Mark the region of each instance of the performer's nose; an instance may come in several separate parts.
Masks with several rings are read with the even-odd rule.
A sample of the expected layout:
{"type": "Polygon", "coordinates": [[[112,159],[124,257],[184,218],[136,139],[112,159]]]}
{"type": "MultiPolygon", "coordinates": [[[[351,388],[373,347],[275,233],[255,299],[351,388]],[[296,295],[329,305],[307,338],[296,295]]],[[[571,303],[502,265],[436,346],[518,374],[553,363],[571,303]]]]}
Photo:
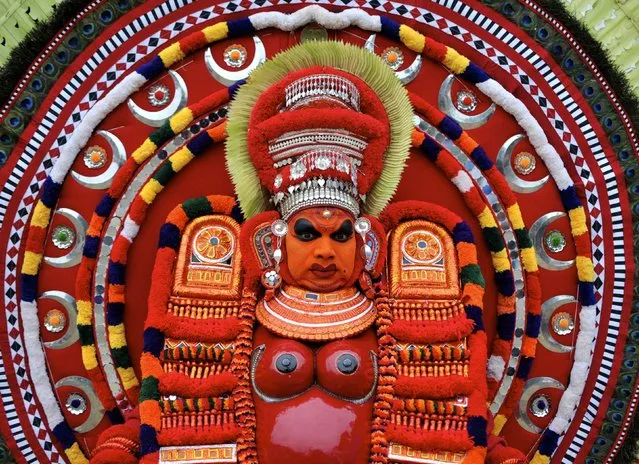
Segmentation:
{"type": "Polygon", "coordinates": [[[335,258],[335,252],[332,246],[330,237],[321,237],[315,241],[316,245],[314,249],[314,256],[319,259],[323,259],[327,260],[335,258]]]}

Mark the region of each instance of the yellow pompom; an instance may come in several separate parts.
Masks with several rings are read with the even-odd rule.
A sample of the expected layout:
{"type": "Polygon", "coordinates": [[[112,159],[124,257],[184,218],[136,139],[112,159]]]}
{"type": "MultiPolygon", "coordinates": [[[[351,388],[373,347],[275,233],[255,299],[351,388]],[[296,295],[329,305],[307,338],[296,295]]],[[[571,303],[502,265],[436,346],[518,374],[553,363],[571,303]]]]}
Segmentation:
{"type": "Polygon", "coordinates": [[[177,62],[183,59],[185,56],[184,52],[181,50],[179,42],[176,42],[160,52],[159,56],[163,63],[166,69],[170,67],[177,62]]]}
{"type": "Polygon", "coordinates": [[[492,259],[493,265],[498,273],[499,272],[506,271],[510,269],[510,263],[506,249],[504,249],[498,252],[491,252],[492,259]]]}
{"type": "Polygon", "coordinates": [[[154,179],[150,179],[148,183],[144,186],[139,195],[143,200],[146,204],[151,204],[157,195],[158,193],[162,191],[163,187],[158,181],[154,179]]]}
{"type": "Polygon", "coordinates": [[[470,60],[464,56],[460,54],[455,50],[450,47],[447,47],[446,54],[442,63],[454,73],[459,74],[463,73],[470,64],[470,60]]]}
{"type": "Polygon", "coordinates": [[[535,252],[533,248],[529,247],[530,248],[522,248],[520,251],[524,269],[529,272],[536,272],[538,269],[537,261],[535,252]]]}
{"type": "Polygon", "coordinates": [[[405,25],[401,25],[399,31],[400,40],[411,50],[418,53],[422,53],[424,48],[425,40],[425,36],[410,27],[405,25]]]}
{"type": "Polygon", "coordinates": [[[194,157],[193,153],[186,147],[183,148],[173,155],[170,159],[171,164],[175,172],[178,172],[191,161],[194,157]]]}
{"type": "Polygon", "coordinates": [[[121,348],[126,346],[126,339],[124,325],[125,324],[121,323],[113,326],[109,326],[108,332],[109,342],[111,348],[121,348]]]}
{"type": "Polygon", "coordinates": [[[169,123],[172,130],[175,134],[178,134],[188,127],[189,124],[193,121],[194,117],[192,110],[187,107],[178,112],[171,118],[169,123]]]}
{"type": "Polygon", "coordinates": [[[132,157],[137,164],[140,164],[150,157],[155,151],[158,147],[149,139],[148,139],[143,142],[144,143],[133,152],[132,157]]]}
{"type": "Polygon", "coordinates": [[[503,428],[507,421],[507,417],[505,415],[501,414],[497,414],[494,418],[494,427],[492,433],[494,435],[499,435],[499,434],[503,428]]]}
{"type": "Polygon", "coordinates": [[[205,28],[201,31],[205,34],[206,39],[209,43],[221,40],[227,37],[228,33],[228,26],[226,22],[222,22],[205,28]]]}
{"type": "Polygon", "coordinates": [[[25,274],[34,276],[38,273],[39,267],[42,260],[42,254],[35,253],[30,251],[25,251],[24,256],[22,267],[22,273],[25,274]]]}
{"type": "Polygon", "coordinates": [[[93,308],[91,302],[86,300],[77,300],[76,304],[77,310],[78,308],[77,323],[79,325],[92,325],[92,314],[93,308]]]}
{"type": "Polygon", "coordinates": [[[65,449],[65,453],[69,459],[72,464],[79,464],[90,463],[80,448],[78,443],[76,441],[71,447],[65,449]]]}
{"type": "Polygon", "coordinates": [[[590,258],[582,256],[576,256],[576,264],[578,275],[578,280],[585,282],[593,282],[595,278],[594,269],[593,264],[590,258]]]}
{"type": "Polygon", "coordinates": [[[90,370],[98,367],[96,350],[94,345],[82,345],[81,350],[82,358],[85,369],[90,370]]]}
{"type": "Polygon", "coordinates": [[[579,207],[569,211],[569,215],[571,226],[573,236],[576,237],[585,233],[588,231],[587,229],[585,213],[583,207],[579,207]]]}
{"type": "Polygon", "coordinates": [[[488,207],[484,207],[486,208],[482,211],[478,217],[478,219],[482,228],[493,227],[497,227],[494,217],[492,213],[488,207]]]}
{"type": "Polygon", "coordinates": [[[518,204],[515,204],[507,208],[507,214],[514,229],[522,229],[525,227],[518,204]]]}
{"type": "Polygon", "coordinates": [[[51,212],[51,209],[46,206],[39,200],[36,204],[31,221],[31,225],[33,226],[45,228],[48,226],[51,212]]]}
{"type": "Polygon", "coordinates": [[[119,374],[120,378],[125,389],[128,390],[133,387],[137,386],[139,384],[134,371],[132,367],[128,368],[124,368],[118,367],[117,370],[119,374]]]}
{"type": "Polygon", "coordinates": [[[534,456],[532,460],[531,459],[530,464],[548,464],[550,461],[550,457],[543,455],[538,451],[537,451],[534,456]]]}

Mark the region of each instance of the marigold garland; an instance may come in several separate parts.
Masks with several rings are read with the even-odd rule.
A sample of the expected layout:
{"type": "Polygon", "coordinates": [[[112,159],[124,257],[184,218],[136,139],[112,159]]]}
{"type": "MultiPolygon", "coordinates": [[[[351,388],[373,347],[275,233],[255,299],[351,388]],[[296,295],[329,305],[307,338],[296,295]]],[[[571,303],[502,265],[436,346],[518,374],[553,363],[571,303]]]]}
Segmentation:
{"type": "MultiPolygon", "coordinates": [[[[139,167],[154,154],[157,149],[183,130],[197,118],[228,102],[239,86],[238,84],[227,89],[223,89],[182,110],[149,136],[132,155],[117,173],[111,186],[96,209],[90,223],[82,259],[76,281],[76,295],[79,310],[78,327],[80,331],[84,365],[92,381],[103,404],[113,411],[112,417],[118,417],[117,407],[98,362],[92,328],[93,318],[92,278],[96,263],[97,249],[107,219],[139,167]]],[[[134,200],[128,218],[124,222],[123,229],[114,242],[108,267],[106,319],[110,345],[117,370],[125,388],[128,404],[136,405],[140,386],[132,367],[126,343],[124,323],[125,298],[125,274],[127,253],[141,223],[149,203],[155,196],[150,193],[160,189],[194,157],[198,155],[212,143],[223,136],[223,126],[215,126],[193,138],[190,142],[171,156],[154,175],[134,200]]]]}
{"type": "MultiPolygon", "coordinates": [[[[511,413],[531,369],[541,322],[540,310],[541,292],[533,247],[525,228],[518,205],[503,178],[483,151],[476,147],[469,153],[468,139],[460,146],[486,175],[504,204],[507,215],[515,230],[526,275],[528,301],[526,305],[527,323],[521,350],[521,361],[510,391],[495,420],[494,433],[498,434],[511,413]]],[[[569,215],[572,233],[577,251],[577,263],[579,287],[579,300],[582,305],[580,313],[580,330],[577,342],[581,352],[576,353],[571,374],[572,379],[583,379],[588,370],[587,354],[595,332],[595,321],[594,274],[588,232],[584,210],[576,194],[576,190],[562,163],[554,163],[548,167],[560,189],[561,200],[569,215]]],[[[557,447],[559,437],[568,426],[568,418],[559,413],[543,433],[541,450],[536,453],[540,459],[549,458],[557,447]]],[[[434,140],[424,134],[414,134],[413,146],[420,146],[432,160],[437,161],[441,148],[434,140]]],[[[583,391],[583,382],[573,380],[567,388],[573,393],[562,395],[559,411],[573,411],[579,397],[576,391],[583,391]]],[[[450,154],[443,153],[450,158],[449,177],[462,192],[472,187],[467,174],[460,171],[460,175],[453,177],[457,163],[450,154]]],[[[453,139],[463,140],[463,132],[453,120],[441,125],[440,130],[453,139]]],[[[498,339],[495,344],[491,364],[495,357],[505,358],[511,350],[498,339]]],[[[411,95],[412,100],[434,119],[438,110],[418,98],[411,95]]],[[[483,228],[489,223],[487,214],[483,213],[478,217],[483,228]]]]}
{"type": "Polygon", "coordinates": [[[255,308],[257,301],[256,293],[249,288],[257,286],[255,284],[248,286],[245,281],[239,317],[242,327],[241,331],[235,342],[236,349],[231,370],[239,379],[238,383],[233,392],[233,397],[236,404],[235,413],[236,420],[241,429],[241,433],[236,443],[238,462],[249,464],[257,464],[256,433],[256,419],[250,383],[250,362],[253,345],[252,340],[255,321],[255,308]]]}
{"type": "Polygon", "coordinates": [[[375,286],[376,292],[375,298],[377,313],[375,324],[379,345],[378,351],[379,367],[379,374],[377,388],[374,402],[371,435],[371,464],[384,464],[388,463],[389,444],[386,434],[386,430],[389,424],[390,414],[394,397],[394,386],[398,376],[396,340],[389,332],[389,328],[393,321],[393,317],[389,307],[387,291],[384,284],[379,280],[375,286]]]}

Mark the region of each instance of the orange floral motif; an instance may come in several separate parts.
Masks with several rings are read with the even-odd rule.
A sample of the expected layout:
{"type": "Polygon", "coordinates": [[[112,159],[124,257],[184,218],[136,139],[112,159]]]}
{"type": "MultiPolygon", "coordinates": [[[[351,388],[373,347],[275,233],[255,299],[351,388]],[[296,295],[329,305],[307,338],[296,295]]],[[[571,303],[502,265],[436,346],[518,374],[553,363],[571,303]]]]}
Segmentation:
{"type": "Polygon", "coordinates": [[[413,232],[406,237],[403,248],[409,260],[413,260],[419,262],[420,264],[433,263],[439,260],[442,254],[442,245],[439,239],[431,233],[422,230],[413,232]]]}
{"type": "Polygon", "coordinates": [[[458,264],[454,245],[450,233],[440,226],[432,222],[421,220],[411,220],[400,224],[389,234],[389,273],[390,295],[397,300],[402,299],[415,301],[448,299],[455,300],[459,297],[458,264]]]}
{"type": "Polygon", "coordinates": [[[231,254],[234,248],[233,237],[227,230],[221,227],[212,226],[204,229],[199,232],[194,242],[193,250],[197,258],[201,259],[206,262],[218,262],[226,260],[231,254]]]}
{"type": "Polygon", "coordinates": [[[174,279],[173,296],[191,299],[207,299],[209,304],[202,304],[191,301],[173,301],[173,307],[169,306],[169,310],[182,316],[193,317],[225,317],[231,308],[222,308],[220,302],[224,300],[238,301],[240,294],[241,257],[238,244],[239,226],[236,221],[225,215],[209,215],[202,217],[198,217],[185,226],[180,246],[174,279]],[[212,302],[218,302],[217,307],[212,302]]]}

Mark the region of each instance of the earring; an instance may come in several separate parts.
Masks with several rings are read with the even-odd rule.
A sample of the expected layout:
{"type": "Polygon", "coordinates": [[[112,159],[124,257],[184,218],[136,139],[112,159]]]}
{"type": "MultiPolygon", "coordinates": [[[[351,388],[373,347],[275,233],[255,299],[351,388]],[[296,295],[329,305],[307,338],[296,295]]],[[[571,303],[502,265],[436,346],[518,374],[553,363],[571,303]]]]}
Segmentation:
{"type": "Polygon", "coordinates": [[[356,219],[354,227],[355,231],[361,236],[363,244],[361,251],[362,257],[367,263],[371,259],[372,255],[372,248],[368,244],[366,240],[366,235],[371,229],[371,223],[367,218],[361,217],[356,219]]]}
{"type": "Polygon", "coordinates": [[[271,231],[276,238],[276,244],[273,252],[273,256],[275,263],[274,269],[265,271],[262,276],[262,284],[268,289],[273,290],[279,287],[281,283],[281,277],[279,273],[281,260],[282,260],[282,253],[281,248],[282,238],[288,233],[288,227],[285,221],[278,219],[271,224],[271,231]]]}

